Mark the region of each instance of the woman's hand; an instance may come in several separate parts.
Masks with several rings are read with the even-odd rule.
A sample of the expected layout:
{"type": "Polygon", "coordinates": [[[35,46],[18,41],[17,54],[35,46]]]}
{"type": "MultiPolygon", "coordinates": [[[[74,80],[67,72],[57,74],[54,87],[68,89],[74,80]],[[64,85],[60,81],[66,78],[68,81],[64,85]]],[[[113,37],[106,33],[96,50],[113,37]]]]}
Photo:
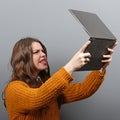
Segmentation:
{"type": "Polygon", "coordinates": [[[103,58],[101,62],[104,63],[105,63],[103,67],[102,67],[100,71],[103,73],[112,60],[112,55],[114,51],[114,49],[117,45],[117,43],[116,41],[112,49],[110,48],[108,48],[108,52],[111,53],[107,55],[103,55],[103,58]]]}
{"type": "Polygon", "coordinates": [[[91,42],[92,41],[87,41],[81,48],[72,58],[64,67],[71,75],[74,71],[76,71],[82,67],[90,61],[90,57],[91,57],[90,53],[86,52],[88,53],[85,53],[85,50],[87,47],[91,42]]]}

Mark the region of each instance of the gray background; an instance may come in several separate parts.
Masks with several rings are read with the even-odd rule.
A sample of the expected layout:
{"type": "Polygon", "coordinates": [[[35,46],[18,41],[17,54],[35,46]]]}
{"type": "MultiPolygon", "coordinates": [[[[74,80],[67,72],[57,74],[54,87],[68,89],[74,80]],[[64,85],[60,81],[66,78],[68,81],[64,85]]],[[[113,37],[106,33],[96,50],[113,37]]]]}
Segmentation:
{"type": "MultiPolygon", "coordinates": [[[[68,62],[68,61],[74,54],[89,38],[89,37],[86,33],[81,26],[73,17],[68,11],[69,8],[80,10],[92,12],[96,13],[104,22],[113,33],[119,41],[120,37],[119,35],[120,29],[120,13],[119,15],[120,7],[120,1],[118,0],[58,0],[0,0],[0,50],[0,94],[1,94],[8,80],[9,80],[10,72],[9,62],[11,54],[11,51],[15,42],[21,38],[31,36],[29,37],[34,37],[39,39],[47,46],[49,63],[51,67],[51,74],[52,74],[68,62]]],[[[119,43],[113,55],[113,60],[109,66],[107,70],[107,74],[104,82],[98,91],[94,95],[87,99],[80,101],[68,104],[63,106],[61,110],[61,120],[120,120],[120,93],[119,95],[120,87],[119,74],[120,50],[119,43]]],[[[3,105],[2,99],[0,97],[0,120],[8,120],[7,113],[3,105]]],[[[76,79],[76,83],[78,81],[82,81],[88,72],[88,71],[84,72],[77,72],[73,75],[76,79]]]]}

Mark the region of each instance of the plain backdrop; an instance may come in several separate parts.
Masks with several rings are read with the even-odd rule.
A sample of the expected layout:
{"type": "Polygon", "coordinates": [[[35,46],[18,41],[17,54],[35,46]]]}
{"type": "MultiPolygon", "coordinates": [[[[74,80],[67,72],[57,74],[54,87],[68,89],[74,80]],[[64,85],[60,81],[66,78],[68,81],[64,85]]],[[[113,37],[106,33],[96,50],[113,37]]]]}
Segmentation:
{"type": "MultiPolygon", "coordinates": [[[[120,1],[118,0],[58,0],[0,0],[0,95],[1,95],[4,88],[9,79],[10,75],[10,68],[9,63],[12,50],[14,43],[20,39],[26,37],[34,37],[41,40],[44,43],[48,50],[48,58],[51,69],[51,74],[55,73],[59,69],[67,63],[71,58],[89,38],[89,37],[83,29],[81,25],[77,22],[69,12],[68,9],[73,9],[91,12],[96,13],[113,33],[116,37],[118,41],[118,45],[115,49],[113,56],[113,60],[107,69],[107,73],[104,82],[99,89],[94,95],[87,99],[81,101],[75,102],[62,106],[61,111],[61,120],[120,120],[120,93],[119,95],[120,87],[119,71],[120,61],[120,49],[119,45],[120,35],[119,36],[120,28],[120,13],[119,15],[120,7],[120,1]]],[[[0,120],[9,120],[6,110],[4,107],[2,98],[0,97],[0,120]]],[[[89,71],[82,72],[78,72],[74,73],[75,82],[81,82],[89,71]]]]}

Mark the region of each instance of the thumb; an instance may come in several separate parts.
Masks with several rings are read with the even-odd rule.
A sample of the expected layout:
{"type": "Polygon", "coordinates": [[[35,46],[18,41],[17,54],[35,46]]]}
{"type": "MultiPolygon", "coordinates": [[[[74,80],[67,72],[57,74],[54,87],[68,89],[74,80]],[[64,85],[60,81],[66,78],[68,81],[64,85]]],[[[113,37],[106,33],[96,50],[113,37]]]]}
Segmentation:
{"type": "Polygon", "coordinates": [[[82,52],[84,52],[88,46],[91,42],[89,39],[81,48],[79,51],[82,52]]]}

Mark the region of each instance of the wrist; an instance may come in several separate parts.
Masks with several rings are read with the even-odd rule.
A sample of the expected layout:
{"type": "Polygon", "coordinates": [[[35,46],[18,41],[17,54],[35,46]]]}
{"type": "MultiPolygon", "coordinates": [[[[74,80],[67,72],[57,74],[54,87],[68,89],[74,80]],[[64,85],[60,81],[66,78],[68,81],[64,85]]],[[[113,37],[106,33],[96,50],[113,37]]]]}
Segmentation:
{"type": "Polygon", "coordinates": [[[106,70],[105,68],[102,68],[98,71],[102,74],[105,74],[106,70]]]}
{"type": "Polygon", "coordinates": [[[72,67],[73,66],[71,66],[68,64],[67,63],[64,67],[65,70],[70,74],[72,74],[74,71],[72,67]]]}

